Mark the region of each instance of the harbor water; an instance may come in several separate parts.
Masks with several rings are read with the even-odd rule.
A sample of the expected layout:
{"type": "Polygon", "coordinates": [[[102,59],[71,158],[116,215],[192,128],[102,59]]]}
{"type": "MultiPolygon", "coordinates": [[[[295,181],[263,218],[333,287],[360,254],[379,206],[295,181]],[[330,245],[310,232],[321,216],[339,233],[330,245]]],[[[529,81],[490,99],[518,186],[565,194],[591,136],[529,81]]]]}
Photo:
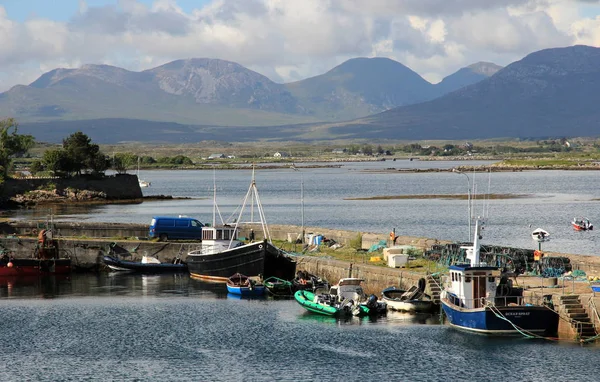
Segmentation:
{"type": "Polygon", "coordinates": [[[0,373],[1,381],[135,381],[441,381],[454,380],[515,381],[596,380],[600,353],[599,346],[509,337],[497,338],[462,332],[440,323],[437,315],[424,317],[394,314],[377,318],[352,318],[341,320],[307,313],[294,300],[265,298],[257,299],[232,298],[223,284],[207,284],[182,275],[147,276],[116,274],[102,274],[26,280],[0,280],[0,319],[2,323],[0,355],[4,361],[0,373]]]}
{"type": "MultiPolygon", "coordinates": [[[[597,207],[600,199],[600,174],[595,171],[556,171],[552,170],[492,173],[414,172],[404,172],[399,170],[432,169],[448,170],[463,165],[485,165],[493,162],[471,161],[389,161],[341,163],[339,168],[306,168],[307,164],[296,164],[294,169],[284,166],[278,169],[256,169],[256,180],[268,224],[302,225],[302,215],[306,226],[386,234],[395,228],[397,235],[434,238],[441,240],[460,241],[470,240],[468,225],[468,200],[438,198],[420,199],[351,200],[355,198],[409,195],[466,195],[469,190],[473,195],[473,216],[487,216],[484,244],[488,244],[537,249],[537,244],[531,239],[531,232],[538,227],[550,232],[551,240],[543,244],[543,250],[564,253],[595,255],[600,254],[600,242],[595,231],[575,232],[569,222],[575,217],[586,217],[600,229],[600,213],[597,207]],[[483,200],[480,196],[487,193],[519,195],[518,198],[483,200]]],[[[67,206],[8,212],[8,216],[17,219],[47,219],[50,213],[55,220],[70,221],[127,222],[148,224],[154,215],[189,215],[206,222],[213,221],[213,189],[216,182],[218,206],[224,218],[235,219],[250,183],[252,172],[249,166],[239,170],[142,171],[142,177],[152,185],[143,189],[144,196],[167,195],[191,199],[147,201],[140,204],[89,206],[67,206]]]]}

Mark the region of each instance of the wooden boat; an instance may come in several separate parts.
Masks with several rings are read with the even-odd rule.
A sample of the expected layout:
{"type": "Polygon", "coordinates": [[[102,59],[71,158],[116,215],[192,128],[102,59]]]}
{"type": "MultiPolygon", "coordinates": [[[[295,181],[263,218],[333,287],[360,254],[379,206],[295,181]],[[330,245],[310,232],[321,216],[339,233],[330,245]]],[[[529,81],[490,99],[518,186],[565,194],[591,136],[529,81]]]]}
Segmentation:
{"type": "Polygon", "coordinates": [[[467,251],[467,259],[470,263],[450,266],[450,287],[442,292],[441,301],[444,312],[450,324],[455,327],[470,331],[488,334],[507,334],[531,336],[542,335],[548,336],[557,334],[559,317],[553,308],[551,299],[546,296],[537,301],[535,299],[527,300],[519,293],[510,293],[513,288],[504,288],[507,284],[507,277],[501,277],[500,269],[495,266],[489,266],[480,263],[480,241],[481,234],[480,219],[476,219],[475,231],[473,245],[467,251]]]}
{"type": "Polygon", "coordinates": [[[328,293],[316,294],[308,290],[298,290],[294,295],[297,302],[306,309],[312,312],[331,316],[338,315],[336,316],[353,315],[358,316],[373,315],[385,313],[386,309],[386,303],[378,301],[377,297],[373,295],[367,297],[362,288],[361,284],[364,280],[357,278],[343,278],[335,285],[331,287],[328,293]]]}
{"type": "Polygon", "coordinates": [[[199,248],[189,252],[186,260],[190,274],[194,278],[226,282],[229,276],[236,273],[240,273],[252,277],[268,278],[274,276],[286,280],[291,280],[294,276],[296,269],[296,262],[283,251],[272,244],[269,231],[264,219],[264,215],[253,174],[250,187],[244,199],[244,203],[235,224],[224,224],[216,225],[216,186],[213,204],[213,224],[209,226],[204,226],[202,233],[202,244],[199,248]],[[246,243],[238,238],[240,221],[248,200],[253,200],[257,202],[258,215],[261,219],[260,223],[263,228],[263,241],[246,243]]]}
{"type": "Polygon", "coordinates": [[[591,288],[593,292],[600,292],[600,282],[596,282],[598,283],[593,283],[591,284],[591,288]]]}
{"type": "Polygon", "coordinates": [[[394,287],[385,288],[382,292],[382,299],[387,305],[387,309],[395,311],[417,313],[432,313],[435,309],[435,304],[429,295],[425,294],[418,286],[412,286],[408,291],[394,287]]]}
{"type": "Polygon", "coordinates": [[[541,228],[538,228],[533,231],[531,235],[533,240],[537,242],[546,242],[550,240],[550,234],[546,231],[541,228]]]}
{"type": "Polygon", "coordinates": [[[16,258],[8,253],[4,253],[0,258],[0,276],[25,276],[54,274],[66,274],[71,272],[71,258],[60,258],[60,252],[57,240],[53,239],[52,230],[43,229],[39,231],[37,245],[32,257],[28,258],[16,258]]]}
{"type": "Polygon", "coordinates": [[[589,219],[581,217],[582,218],[573,218],[572,222],[571,223],[574,229],[578,231],[584,231],[593,230],[593,226],[589,220],[589,219]]]}
{"type": "Polygon", "coordinates": [[[177,259],[172,263],[164,263],[153,257],[147,256],[143,256],[140,261],[128,261],[120,259],[117,255],[104,255],[103,260],[104,264],[114,271],[124,271],[148,274],[163,273],[169,273],[188,272],[187,264],[177,259]]]}
{"type": "Polygon", "coordinates": [[[251,279],[243,274],[237,273],[228,278],[227,283],[227,289],[229,293],[242,296],[260,296],[264,295],[266,289],[263,284],[251,279]]]}
{"type": "Polygon", "coordinates": [[[263,285],[264,284],[268,292],[274,296],[293,296],[293,286],[292,282],[272,276],[263,281],[263,285]]]}

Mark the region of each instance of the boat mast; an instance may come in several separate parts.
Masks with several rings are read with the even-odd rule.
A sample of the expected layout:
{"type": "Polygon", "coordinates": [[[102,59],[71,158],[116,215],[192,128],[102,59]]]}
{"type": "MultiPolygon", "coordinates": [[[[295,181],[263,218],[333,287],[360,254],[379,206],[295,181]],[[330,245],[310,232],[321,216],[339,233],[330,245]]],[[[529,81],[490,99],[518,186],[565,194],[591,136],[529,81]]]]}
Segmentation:
{"type": "Polygon", "coordinates": [[[266,219],[260,198],[258,192],[255,179],[255,170],[253,165],[252,178],[251,183],[246,195],[243,201],[242,206],[235,225],[235,231],[237,231],[240,222],[249,198],[250,198],[251,202],[251,219],[248,223],[252,224],[255,223],[253,219],[254,215],[254,205],[256,202],[256,208],[259,215],[261,225],[263,232],[264,238],[270,243],[272,242],[266,219]]]}
{"type": "Polygon", "coordinates": [[[305,231],[304,224],[304,194],[303,177],[302,172],[300,173],[301,177],[301,236],[301,244],[304,244],[305,231]]]}

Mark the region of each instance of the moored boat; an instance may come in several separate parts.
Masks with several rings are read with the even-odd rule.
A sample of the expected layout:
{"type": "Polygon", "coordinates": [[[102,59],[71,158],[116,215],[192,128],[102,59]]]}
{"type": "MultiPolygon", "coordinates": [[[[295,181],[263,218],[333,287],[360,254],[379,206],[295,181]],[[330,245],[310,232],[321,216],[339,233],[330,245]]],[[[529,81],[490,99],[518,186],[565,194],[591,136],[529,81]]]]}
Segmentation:
{"type": "Polygon", "coordinates": [[[589,220],[589,219],[581,217],[579,218],[575,217],[571,222],[572,225],[575,230],[580,231],[584,231],[593,230],[593,226],[589,220]]]}
{"type": "Polygon", "coordinates": [[[71,272],[71,259],[67,257],[60,257],[60,252],[57,240],[53,239],[53,235],[52,230],[43,229],[39,231],[37,245],[33,256],[29,258],[17,258],[5,252],[0,258],[0,276],[25,276],[51,274],[66,274],[71,272]]]}
{"type": "Polygon", "coordinates": [[[550,297],[542,296],[539,300],[534,298],[527,299],[523,297],[521,293],[509,293],[512,289],[498,267],[484,264],[480,262],[480,239],[481,231],[480,220],[476,218],[475,231],[473,245],[467,249],[467,257],[468,263],[450,266],[450,287],[442,292],[441,300],[442,306],[450,325],[464,330],[488,334],[506,334],[532,336],[551,336],[557,334],[559,316],[554,310],[550,297]]]}
{"type": "Polygon", "coordinates": [[[272,244],[255,181],[253,172],[252,180],[239,215],[234,224],[224,224],[216,225],[216,185],[215,188],[213,206],[213,225],[203,227],[202,234],[202,243],[199,248],[189,252],[186,259],[190,275],[195,278],[226,282],[229,276],[236,273],[240,273],[250,277],[257,277],[265,279],[273,276],[290,281],[294,276],[296,268],[296,262],[282,250],[272,244]],[[239,226],[247,200],[254,200],[257,204],[256,208],[261,219],[260,223],[263,230],[263,240],[254,242],[246,243],[239,238],[239,226]]]}
{"type": "Polygon", "coordinates": [[[328,291],[330,287],[329,283],[325,280],[317,276],[305,271],[298,271],[295,278],[292,281],[293,286],[294,290],[310,290],[316,292],[321,289],[321,290],[328,291]]]}
{"type": "Polygon", "coordinates": [[[242,296],[260,296],[264,295],[265,291],[265,286],[261,283],[257,281],[253,280],[247,276],[239,273],[236,273],[228,278],[227,283],[227,289],[229,293],[242,296]]]}
{"type": "Polygon", "coordinates": [[[317,294],[308,290],[298,290],[294,295],[297,302],[306,309],[312,312],[332,316],[336,315],[340,316],[347,315],[363,316],[380,314],[386,311],[386,303],[379,301],[375,295],[366,296],[362,288],[361,283],[365,280],[358,278],[342,278],[337,284],[331,287],[328,293],[317,294]]]}
{"type": "Polygon", "coordinates": [[[127,261],[121,259],[115,255],[104,255],[103,260],[104,264],[114,271],[125,271],[149,274],[154,273],[168,273],[187,272],[188,268],[186,263],[182,262],[178,259],[171,263],[164,263],[153,257],[147,256],[143,256],[140,261],[127,261]]]}
{"type": "Polygon", "coordinates": [[[429,295],[425,294],[418,286],[412,286],[408,291],[394,287],[385,288],[382,292],[382,299],[387,305],[387,309],[395,311],[417,313],[432,313],[435,309],[435,304],[429,295]]]}
{"type": "Polygon", "coordinates": [[[276,296],[284,297],[285,296],[293,296],[293,286],[292,282],[272,276],[263,281],[263,283],[267,289],[267,290],[271,295],[276,296]]]}
{"type": "Polygon", "coordinates": [[[533,231],[531,235],[533,240],[537,242],[546,242],[550,240],[550,234],[546,231],[541,228],[538,228],[533,231]]]}

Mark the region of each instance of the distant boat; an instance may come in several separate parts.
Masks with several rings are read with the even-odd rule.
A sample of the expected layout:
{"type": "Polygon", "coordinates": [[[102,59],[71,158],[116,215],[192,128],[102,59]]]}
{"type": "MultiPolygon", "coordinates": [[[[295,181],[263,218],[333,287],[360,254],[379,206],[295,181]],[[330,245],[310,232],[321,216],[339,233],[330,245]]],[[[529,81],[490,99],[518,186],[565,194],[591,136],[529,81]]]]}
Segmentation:
{"type": "Polygon", "coordinates": [[[143,188],[148,187],[152,184],[149,182],[145,181],[140,178],[140,158],[138,155],[138,157],[137,176],[139,184],[140,187],[143,188]]]}
{"type": "Polygon", "coordinates": [[[581,217],[582,218],[573,218],[572,222],[571,223],[574,229],[578,231],[584,231],[593,230],[593,226],[589,220],[589,219],[581,217]]]}
{"type": "Polygon", "coordinates": [[[550,240],[550,234],[546,231],[541,228],[538,228],[533,231],[531,235],[533,240],[537,241],[538,242],[545,242],[550,240]]]}

